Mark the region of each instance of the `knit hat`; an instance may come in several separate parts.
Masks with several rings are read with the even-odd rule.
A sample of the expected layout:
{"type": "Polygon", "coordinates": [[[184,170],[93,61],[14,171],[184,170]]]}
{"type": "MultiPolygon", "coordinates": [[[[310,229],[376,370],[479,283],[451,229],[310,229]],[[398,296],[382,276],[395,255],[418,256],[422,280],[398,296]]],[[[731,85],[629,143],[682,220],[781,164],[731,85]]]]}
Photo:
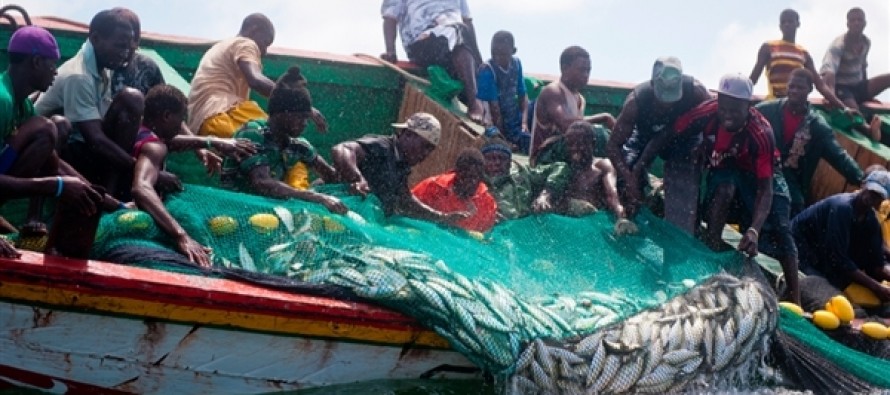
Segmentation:
{"type": "Polygon", "coordinates": [[[57,42],[51,33],[42,27],[34,26],[25,26],[16,30],[11,37],[8,46],[8,52],[29,55],[34,55],[43,57],[54,60],[60,59],[60,51],[57,42]]]}

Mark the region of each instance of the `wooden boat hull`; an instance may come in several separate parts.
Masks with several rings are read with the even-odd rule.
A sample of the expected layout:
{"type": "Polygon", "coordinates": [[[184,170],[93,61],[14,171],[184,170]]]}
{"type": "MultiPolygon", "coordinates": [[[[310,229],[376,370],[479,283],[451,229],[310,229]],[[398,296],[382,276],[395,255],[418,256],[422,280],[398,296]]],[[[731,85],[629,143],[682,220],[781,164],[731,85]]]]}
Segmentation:
{"type": "Polygon", "coordinates": [[[0,381],[12,386],[31,387],[50,392],[203,393],[259,393],[380,379],[459,378],[477,377],[479,370],[460,354],[450,349],[446,341],[403,315],[368,304],[276,291],[232,281],[128,267],[103,262],[67,260],[27,252],[20,260],[0,260],[0,381]]]}

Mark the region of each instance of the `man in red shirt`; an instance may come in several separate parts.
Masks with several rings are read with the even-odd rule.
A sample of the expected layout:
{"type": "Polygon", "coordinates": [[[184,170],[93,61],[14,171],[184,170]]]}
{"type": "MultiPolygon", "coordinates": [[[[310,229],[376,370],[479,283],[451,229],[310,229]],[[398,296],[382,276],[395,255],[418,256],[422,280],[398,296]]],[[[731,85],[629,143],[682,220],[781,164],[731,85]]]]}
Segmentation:
{"type": "MultiPolygon", "coordinates": [[[[758,253],[761,233],[768,231],[769,237],[764,237],[764,250],[781,262],[792,301],[799,302],[799,291],[797,281],[797,252],[790,230],[790,200],[787,185],[776,164],[779,158],[770,124],[751,104],[752,82],[740,74],[731,74],[723,77],[719,85],[717,99],[703,103],[679,118],[673,126],[680,137],[701,132],[703,140],[697,150],[699,162],[708,168],[707,189],[703,205],[706,209],[707,228],[703,241],[714,250],[722,245],[722,231],[728,220],[739,223],[745,230],[737,248],[752,257],[758,253]]],[[[644,172],[654,155],[671,140],[663,138],[647,147],[634,170],[644,172]]]]}
{"type": "Polygon", "coordinates": [[[495,224],[497,208],[495,200],[489,193],[486,185],[482,182],[485,172],[485,164],[484,157],[478,149],[472,148],[465,148],[458,156],[456,160],[454,170],[446,173],[428,178],[415,185],[412,192],[420,201],[434,209],[445,213],[458,212],[470,212],[470,216],[454,222],[455,226],[471,231],[486,232],[495,224]]]}

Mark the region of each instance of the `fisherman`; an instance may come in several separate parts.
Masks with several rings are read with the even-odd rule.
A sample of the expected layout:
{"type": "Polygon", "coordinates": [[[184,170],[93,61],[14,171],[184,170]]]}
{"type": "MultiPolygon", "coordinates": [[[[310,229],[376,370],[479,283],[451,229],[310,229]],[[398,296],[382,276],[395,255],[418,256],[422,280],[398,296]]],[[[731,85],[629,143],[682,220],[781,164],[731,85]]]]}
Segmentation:
{"type": "Polygon", "coordinates": [[[183,254],[191,262],[203,267],[211,266],[209,254],[211,249],[195,241],[170,214],[166,209],[161,196],[156,188],[158,175],[164,166],[169,146],[176,137],[180,140],[176,143],[181,147],[187,144],[195,148],[203,147],[205,139],[194,136],[178,136],[187,111],[187,100],[182,92],[170,85],[163,84],[153,87],[145,97],[143,121],[132,149],[132,154],[136,161],[132,186],[132,195],[138,208],[148,213],[160,229],[174,240],[176,250],[183,254]]]}
{"type": "MultiPolygon", "coordinates": [[[[128,87],[137,89],[144,95],[154,86],[165,83],[164,78],[159,66],[152,58],[137,51],[139,46],[141,35],[141,25],[138,16],[130,10],[123,8],[124,15],[131,22],[135,36],[130,53],[130,58],[121,66],[113,70],[111,78],[111,90],[113,95],[128,87]]],[[[224,159],[219,155],[227,156],[235,154],[238,149],[238,144],[222,144],[216,143],[221,149],[218,154],[212,150],[204,148],[194,150],[196,157],[211,173],[218,171],[224,159]]],[[[190,135],[194,134],[187,124],[183,121],[181,135],[190,135]]]]}
{"type": "Polygon", "coordinates": [[[779,26],[782,33],[782,39],[764,42],[758,52],[757,60],[749,78],[755,86],[765,69],[769,92],[767,99],[783,98],[788,96],[788,86],[793,70],[802,68],[808,70],[812,75],[813,84],[817,90],[828,102],[831,106],[851,112],[835,94],[833,90],[827,86],[816,70],[813,60],[809,52],[801,45],[795,42],[797,30],[800,26],[799,14],[794,9],[785,9],[780,13],[779,26]]]}
{"type": "MultiPolygon", "coordinates": [[[[653,65],[652,79],[639,84],[628,94],[616,122],[614,131],[607,145],[608,156],[618,173],[619,183],[623,184],[625,206],[631,218],[635,215],[642,201],[643,186],[648,183],[648,173],[633,174],[631,170],[642,152],[652,139],[660,134],[673,134],[673,124],[679,116],[711,98],[705,86],[691,76],[683,74],[680,59],[671,56],[658,58],[653,65]]],[[[688,195],[690,188],[693,194],[697,194],[698,176],[693,170],[691,150],[696,145],[696,135],[676,142],[659,154],[666,160],[664,168],[664,178],[672,180],[665,182],[666,199],[675,203],[688,195]]],[[[690,215],[689,211],[695,212],[694,199],[693,206],[685,210],[673,210],[665,214],[667,220],[692,234],[695,228],[695,215],[690,215]]]]}
{"type": "MultiPolygon", "coordinates": [[[[9,64],[7,70],[0,75],[0,205],[7,199],[29,197],[58,197],[62,203],[73,207],[84,215],[92,215],[101,209],[102,196],[61,162],[56,151],[57,135],[57,125],[67,122],[61,117],[56,117],[52,120],[36,115],[32,101],[28,96],[35,91],[45,91],[52,85],[56,72],[56,64],[60,57],[59,47],[51,33],[41,27],[25,26],[13,33],[8,44],[9,64]]],[[[39,202],[32,200],[27,215],[28,224],[37,225],[47,232],[40,218],[39,202]]],[[[19,255],[5,239],[0,242],[0,256],[15,257],[19,255]]]]}
{"type": "Polygon", "coordinates": [[[486,232],[492,228],[495,223],[497,211],[497,204],[483,181],[485,170],[485,160],[481,152],[477,148],[463,148],[456,158],[453,170],[445,173],[427,178],[416,185],[412,189],[413,195],[424,204],[443,213],[465,211],[471,213],[469,217],[453,222],[454,226],[467,230],[481,232],[486,232]]]}
{"type": "Polygon", "coordinates": [[[514,55],[516,51],[513,35],[507,31],[499,31],[494,34],[491,43],[491,59],[480,66],[478,74],[478,89],[477,98],[487,104],[490,115],[490,126],[496,127],[505,138],[517,147],[519,153],[528,154],[531,138],[527,122],[528,116],[528,103],[521,62],[514,55]]]}
{"type": "Polygon", "coordinates": [[[111,76],[111,92],[113,96],[127,87],[138,89],[145,96],[153,86],[165,83],[164,77],[157,63],[150,57],[138,52],[138,49],[141,37],[141,24],[138,16],[131,10],[124,8],[120,8],[124,18],[128,20],[131,25],[134,37],[129,53],[130,56],[121,66],[114,69],[111,76]]]}
{"type": "Polygon", "coordinates": [[[800,269],[808,276],[801,281],[803,308],[809,311],[822,308],[827,300],[853,284],[857,284],[869,290],[882,302],[890,302],[890,288],[880,283],[884,280],[890,280],[890,271],[884,263],[883,244],[880,225],[873,213],[890,194],[890,173],[883,171],[874,171],[866,178],[859,191],[834,195],[820,201],[804,210],[792,220],[791,227],[794,239],[800,252],[800,269]]]}
{"type": "Polygon", "coordinates": [[[497,204],[497,217],[498,221],[521,218],[531,214],[548,212],[553,210],[554,202],[559,200],[569,180],[569,172],[565,163],[560,162],[531,168],[512,160],[512,152],[507,142],[495,138],[481,148],[485,161],[486,176],[485,181],[497,204]]]}
{"type": "MultiPolygon", "coordinates": [[[[848,107],[859,111],[862,103],[872,100],[878,95],[890,87],[890,73],[883,74],[867,79],[867,57],[871,43],[870,39],[863,33],[866,23],[865,14],[863,10],[857,7],[849,10],[846,15],[848,31],[832,41],[823,59],[821,70],[821,75],[829,89],[834,91],[839,99],[848,107]]],[[[861,126],[860,131],[879,140],[881,123],[879,118],[873,117],[869,127],[861,126]]]]}
{"type": "MultiPolygon", "coordinates": [[[[560,64],[561,72],[560,79],[552,82],[543,88],[535,103],[530,152],[530,163],[533,167],[539,163],[539,158],[546,155],[542,149],[544,142],[552,137],[562,135],[573,122],[581,120],[591,123],[604,124],[611,130],[615,124],[615,119],[611,114],[601,113],[584,117],[584,111],[586,103],[579,90],[587,85],[591,67],[589,52],[578,46],[572,46],[565,49],[560,56],[560,64]]],[[[608,132],[599,128],[597,138],[604,147],[608,137],[608,132]]],[[[560,150],[561,144],[552,145],[550,149],[560,150]]],[[[565,161],[565,158],[554,158],[555,161],[565,161]]]]}
{"type": "MultiPolygon", "coordinates": [[[[247,16],[243,21],[238,35],[214,44],[203,56],[192,80],[189,95],[189,129],[199,135],[231,138],[247,121],[269,118],[257,103],[249,99],[250,90],[268,98],[276,83],[262,73],[262,59],[275,37],[275,30],[271,21],[262,13],[255,13],[247,16]]],[[[295,188],[306,189],[309,185],[307,168],[301,163],[288,170],[287,183],[295,188]]],[[[313,107],[310,119],[321,133],[327,132],[327,121],[321,112],[313,107]]]]}
{"type": "Polygon", "coordinates": [[[395,63],[397,59],[395,43],[397,30],[406,53],[410,61],[422,67],[433,65],[444,67],[450,74],[463,83],[463,99],[467,107],[467,115],[473,122],[482,123],[483,107],[477,99],[477,87],[476,78],[477,66],[483,62],[478,48],[471,14],[466,0],[441,0],[437,1],[419,0],[384,0],[381,9],[385,50],[380,59],[395,63]]]}
{"type": "MultiPolygon", "coordinates": [[[[120,169],[132,169],[136,161],[124,147],[131,147],[139,128],[142,112],[143,95],[137,90],[130,88],[124,89],[112,98],[107,70],[119,68],[129,58],[135,36],[126,8],[101,11],[91,20],[88,39],[76,55],[58,67],[58,76],[52,86],[38,98],[34,106],[38,114],[45,116],[62,113],[73,126],[61,157],[92,183],[103,187],[114,196],[125,198],[128,190],[129,177],[121,177],[120,169]]],[[[163,171],[159,177],[159,186],[166,190],[182,189],[177,176],[163,171]]],[[[61,137],[67,134],[67,130],[58,132],[61,137]]]]}
{"type": "Polygon", "coordinates": [[[619,199],[616,187],[616,176],[614,168],[609,160],[604,158],[596,158],[593,153],[596,146],[596,134],[589,123],[582,121],[577,121],[570,125],[565,134],[567,157],[567,166],[571,175],[560,203],[558,210],[564,214],[575,216],[587,215],[606,207],[616,216],[615,230],[617,234],[630,233],[637,233],[636,225],[626,219],[626,212],[619,199]]]}
{"type": "Polygon", "coordinates": [[[799,68],[792,71],[787,86],[787,98],[762,102],[755,107],[770,122],[775,138],[776,144],[781,154],[782,171],[789,188],[791,200],[791,217],[803,210],[807,204],[811,204],[810,185],[819,162],[823,159],[842,175],[850,185],[859,185],[863,179],[863,173],[858,165],[836,141],[833,130],[825,121],[820,114],[812,108],[808,100],[808,94],[813,90],[814,76],[808,69],[799,68]]]}
{"type": "Polygon", "coordinates": [[[221,182],[226,188],[277,198],[294,198],[323,205],[330,211],[341,214],[345,213],[349,210],[340,200],[335,197],[308,190],[297,189],[283,182],[286,172],[298,163],[303,163],[317,172],[325,182],[336,182],[338,177],[335,169],[322,158],[306,138],[300,137],[311,115],[312,107],[310,93],[303,85],[304,80],[298,67],[291,67],[280,77],[270,95],[268,106],[269,120],[261,119],[249,121],[233,136],[237,139],[251,141],[260,149],[257,153],[245,158],[227,159],[224,166],[221,182]]]}
{"type": "Polygon", "coordinates": [[[438,145],[441,134],[440,122],[431,114],[420,112],[409,116],[406,122],[391,125],[397,130],[393,136],[379,136],[371,135],[338,144],[332,148],[332,157],[341,181],[348,184],[349,192],[364,197],[371,193],[377,196],[386,215],[401,214],[446,224],[453,224],[462,219],[469,217],[470,213],[466,211],[446,213],[434,209],[422,203],[410,192],[408,178],[412,167],[424,160],[438,145]]]}
{"type": "MultiPolygon", "coordinates": [[[[753,258],[758,252],[758,246],[768,248],[770,254],[781,262],[789,290],[788,300],[799,302],[799,290],[797,282],[797,252],[790,230],[789,219],[790,201],[786,184],[775,163],[779,157],[769,122],[752,105],[752,85],[749,79],[739,74],[729,74],[721,78],[716,99],[704,103],[678,118],[673,127],[679,137],[700,133],[704,140],[694,151],[708,170],[707,185],[702,207],[707,208],[705,215],[707,226],[703,239],[710,248],[717,250],[723,247],[722,236],[723,229],[729,218],[738,221],[744,231],[737,248],[753,258]],[[766,229],[768,235],[761,237],[766,229]]],[[[645,171],[655,155],[671,142],[671,136],[661,136],[646,147],[633,171],[645,171]]]]}

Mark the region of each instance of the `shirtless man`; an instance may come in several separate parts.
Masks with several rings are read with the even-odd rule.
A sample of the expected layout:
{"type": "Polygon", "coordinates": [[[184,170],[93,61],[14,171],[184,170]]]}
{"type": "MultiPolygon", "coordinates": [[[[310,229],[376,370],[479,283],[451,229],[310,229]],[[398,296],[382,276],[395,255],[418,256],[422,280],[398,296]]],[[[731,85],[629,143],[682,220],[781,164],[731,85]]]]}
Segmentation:
{"type": "Polygon", "coordinates": [[[570,125],[565,136],[568,165],[571,173],[571,178],[561,202],[559,211],[569,215],[585,215],[596,211],[606,206],[618,219],[615,229],[616,233],[636,233],[636,226],[626,219],[626,212],[619,199],[616,184],[616,172],[610,161],[604,158],[596,158],[593,154],[596,144],[596,136],[592,126],[588,123],[583,121],[577,121],[570,125]]]}
{"type": "Polygon", "coordinates": [[[585,100],[580,93],[580,89],[587,85],[591,68],[589,53],[581,47],[573,46],[565,49],[560,56],[561,75],[559,80],[551,83],[546,86],[538,97],[535,107],[530,152],[530,162],[534,167],[540,149],[545,140],[551,137],[563,134],[573,122],[580,120],[592,123],[603,123],[611,130],[616,122],[613,116],[607,113],[602,113],[590,116],[584,117],[585,100]]]}

